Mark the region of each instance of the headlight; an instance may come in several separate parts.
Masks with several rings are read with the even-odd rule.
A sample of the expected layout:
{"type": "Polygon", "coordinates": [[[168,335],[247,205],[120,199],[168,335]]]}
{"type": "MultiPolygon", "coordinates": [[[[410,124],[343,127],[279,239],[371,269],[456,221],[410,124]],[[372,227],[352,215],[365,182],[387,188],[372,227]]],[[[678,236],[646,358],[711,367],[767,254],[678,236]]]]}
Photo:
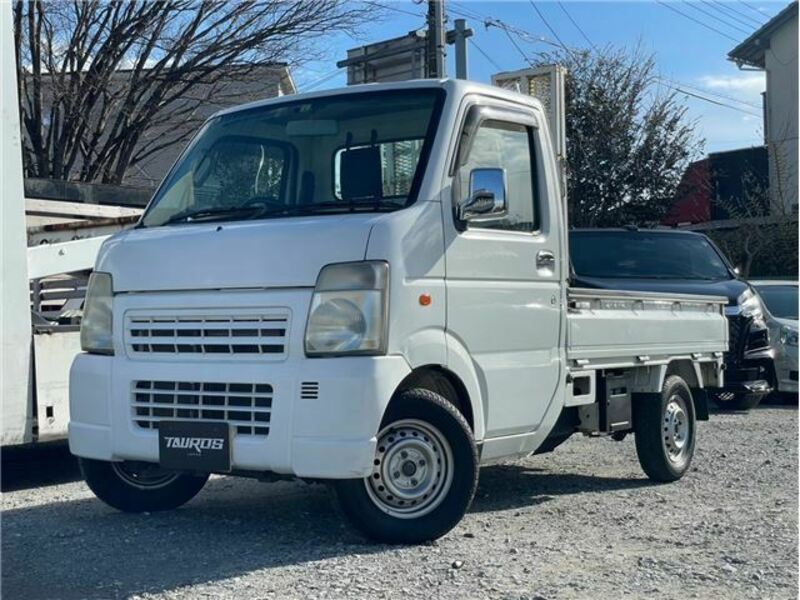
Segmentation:
{"type": "Polygon", "coordinates": [[[798,346],[798,330],[788,326],[782,326],[781,331],[780,340],[782,344],[790,346],[798,346]]]}
{"type": "Polygon", "coordinates": [[[758,319],[763,318],[763,311],[760,299],[757,294],[750,289],[748,289],[739,296],[737,300],[738,307],[738,311],[742,316],[758,319]]]}
{"type": "Polygon", "coordinates": [[[88,283],[80,332],[81,346],[84,351],[92,353],[113,354],[112,329],[112,297],[113,291],[111,274],[94,271],[90,276],[88,283]]]}
{"type": "Polygon", "coordinates": [[[335,264],[324,267],[319,274],[310,307],[305,336],[305,352],[309,356],[368,354],[372,355],[385,353],[388,304],[388,264],[384,262],[359,262],[335,264]]]}

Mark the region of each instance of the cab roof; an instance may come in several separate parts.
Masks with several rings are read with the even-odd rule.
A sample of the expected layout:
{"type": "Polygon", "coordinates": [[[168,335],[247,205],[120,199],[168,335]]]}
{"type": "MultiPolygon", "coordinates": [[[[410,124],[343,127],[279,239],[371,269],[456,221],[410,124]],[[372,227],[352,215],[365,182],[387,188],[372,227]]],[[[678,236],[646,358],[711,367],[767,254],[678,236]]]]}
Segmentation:
{"type": "Polygon", "coordinates": [[[372,92],[417,89],[444,89],[449,97],[462,97],[468,94],[479,94],[529,106],[543,111],[542,104],[538,99],[521,93],[490,85],[467,80],[447,78],[445,79],[420,79],[397,82],[383,83],[369,83],[325,90],[282,96],[251,102],[219,111],[214,116],[234,113],[245,110],[327,97],[372,92]]]}

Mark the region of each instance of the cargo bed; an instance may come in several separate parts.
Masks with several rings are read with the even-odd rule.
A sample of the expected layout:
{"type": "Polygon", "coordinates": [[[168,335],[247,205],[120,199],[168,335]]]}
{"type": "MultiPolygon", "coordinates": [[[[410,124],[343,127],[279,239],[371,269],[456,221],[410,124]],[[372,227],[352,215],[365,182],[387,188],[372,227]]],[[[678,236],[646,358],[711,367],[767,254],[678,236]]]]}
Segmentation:
{"type": "Polygon", "coordinates": [[[571,368],[618,368],[637,365],[662,364],[681,356],[700,361],[718,359],[728,348],[728,326],[724,311],[728,299],[721,297],[571,288],[568,292],[567,337],[567,357],[571,368]]]}

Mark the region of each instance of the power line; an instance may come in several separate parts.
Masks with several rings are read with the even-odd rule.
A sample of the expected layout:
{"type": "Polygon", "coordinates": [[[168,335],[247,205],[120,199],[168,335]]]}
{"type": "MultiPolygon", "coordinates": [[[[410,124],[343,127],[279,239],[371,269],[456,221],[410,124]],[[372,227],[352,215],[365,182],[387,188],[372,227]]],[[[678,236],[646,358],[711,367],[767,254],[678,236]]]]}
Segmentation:
{"type": "Polygon", "coordinates": [[[717,15],[705,9],[696,2],[688,2],[687,0],[683,0],[683,3],[709,17],[721,25],[734,29],[746,35],[748,35],[751,31],[743,29],[737,25],[733,25],[728,22],[723,20],[717,15]]]}
{"type": "Polygon", "coordinates": [[[569,53],[571,53],[570,47],[569,49],[560,38],[555,30],[551,26],[543,14],[536,5],[533,0],[529,0],[529,2],[537,14],[550,32],[562,47],[569,53]]]}
{"type": "Polygon", "coordinates": [[[373,0],[364,0],[364,3],[370,6],[391,10],[395,12],[417,17],[421,18],[425,18],[424,14],[414,12],[396,7],[395,5],[381,3],[373,0]]]}
{"type": "MultiPolygon", "coordinates": [[[[761,116],[742,108],[731,105],[716,99],[705,96],[700,94],[707,94],[742,104],[754,108],[761,108],[756,105],[736,99],[731,97],[701,89],[681,82],[673,81],[662,77],[658,77],[662,84],[669,88],[695,98],[701,100],[754,116],[761,116]],[[694,92],[690,91],[692,88],[694,92]]],[[[505,27],[501,24],[495,24],[505,32],[509,39],[526,62],[531,65],[531,62],[520,46],[515,41],[511,36],[513,34],[520,35],[510,27],[505,27]]],[[[498,69],[503,70],[488,54],[479,49],[480,52],[498,69]]],[[[473,14],[471,15],[463,15],[472,18],[481,18],[481,15],[473,14]]],[[[562,47],[569,51],[571,50],[564,45],[562,41],[562,47]]]]}
{"type": "Polygon", "coordinates": [[[747,2],[743,0],[738,0],[740,4],[741,4],[750,9],[754,12],[758,14],[762,19],[769,19],[768,15],[766,15],[760,10],[754,7],[747,2]]]}
{"type": "Polygon", "coordinates": [[[580,33],[582,36],[595,52],[598,52],[598,50],[591,40],[567,10],[563,3],[559,0],[558,3],[560,7],[564,13],[570,21],[580,33]]]}
{"type": "MultiPolygon", "coordinates": [[[[482,22],[486,29],[493,26],[516,35],[522,40],[532,44],[539,43],[543,43],[558,47],[560,45],[545,37],[517,27],[510,25],[502,20],[491,16],[483,15],[471,9],[461,8],[450,8],[449,11],[459,16],[477,20],[482,22]]],[[[457,3],[453,2],[451,6],[457,3]]]]}
{"type": "MultiPolygon", "coordinates": [[[[461,16],[478,20],[483,21],[486,17],[477,12],[462,5],[458,5],[461,7],[454,10],[453,8],[447,9],[451,12],[455,12],[461,16]]],[[[451,2],[451,7],[457,3],[451,2]]]]}
{"type": "Polygon", "coordinates": [[[504,69],[488,54],[471,38],[468,38],[468,40],[483,57],[499,71],[504,71],[504,69]]]}
{"type": "MultiPolygon", "coordinates": [[[[710,0],[714,4],[725,10],[729,15],[740,23],[750,28],[753,28],[753,24],[760,27],[763,23],[738,10],[726,3],[719,0],[710,0]]],[[[706,4],[708,0],[703,0],[706,4]]]]}
{"type": "Polygon", "coordinates": [[[717,0],[713,0],[713,4],[710,0],[700,0],[701,3],[709,7],[711,17],[717,19],[722,23],[743,33],[749,35],[754,29],[754,25],[742,20],[735,15],[732,15],[718,6],[719,3],[724,9],[724,4],[717,0]]]}
{"type": "Polygon", "coordinates": [[[527,62],[530,67],[534,66],[533,62],[531,61],[522,49],[517,43],[514,39],[509,31],[505,28],[502,29],[506,35],[511,43],[516,49],[520,54],[525,62],[527,62]]]}
{"type": "Polygon", "coordinates": [[[728,39],[738,44],[739,40],[726,33],[721,31],[710,25],[683,12],[671,5],[661,0],[656,0],[657,3],[674,12],[728,39]]]}
{"type": "Polygon", "coordinates": [[[744,105],[752,108],[759,109],[763,108],[760,105],[735,98],[735,97],[722,94],[679,81],[660,76],[657,78],[663,82],[667,82],[671,86],[680,86],[708,95],[713,96],[744,105]]]}
{"type": "Polygon", "coordinates": [[[706,102],[730,109],[756,117],[762,117],[762,115],[713,99],[692,92],[677,86],[668,86],[676,91],[691,97],[697,98],[706,102]]]}

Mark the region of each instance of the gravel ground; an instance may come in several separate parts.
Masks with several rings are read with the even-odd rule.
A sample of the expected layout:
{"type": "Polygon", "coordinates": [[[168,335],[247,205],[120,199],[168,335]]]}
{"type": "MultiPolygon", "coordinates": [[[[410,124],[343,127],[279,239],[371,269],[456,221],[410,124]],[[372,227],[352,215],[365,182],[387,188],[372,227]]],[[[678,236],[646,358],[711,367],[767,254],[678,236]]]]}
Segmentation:
{"type": "Polygon", "coordinates": [[[632,438],[619,442],[574,437],[552,454],[483,469],[476,501],[461,525],[436,543],[415,547],[393,547],[368,544],[344,526],[325,486],[290,483],[265,484],[243,479],[215,477],[195,500],[176,512],[145,515],[125,515],[103,506],[76,477],[75,467],[62,448],[4,453],[2,532],[3,598],[342,598],[594,598],[613,597],[714,598],[798,598],[798,423],[796,407],[767,407],[744,414],[713,414],[710,422],[700,424],[697,452],[691,472],[679,483],[654,486],[639,471],[632,438]]]}

